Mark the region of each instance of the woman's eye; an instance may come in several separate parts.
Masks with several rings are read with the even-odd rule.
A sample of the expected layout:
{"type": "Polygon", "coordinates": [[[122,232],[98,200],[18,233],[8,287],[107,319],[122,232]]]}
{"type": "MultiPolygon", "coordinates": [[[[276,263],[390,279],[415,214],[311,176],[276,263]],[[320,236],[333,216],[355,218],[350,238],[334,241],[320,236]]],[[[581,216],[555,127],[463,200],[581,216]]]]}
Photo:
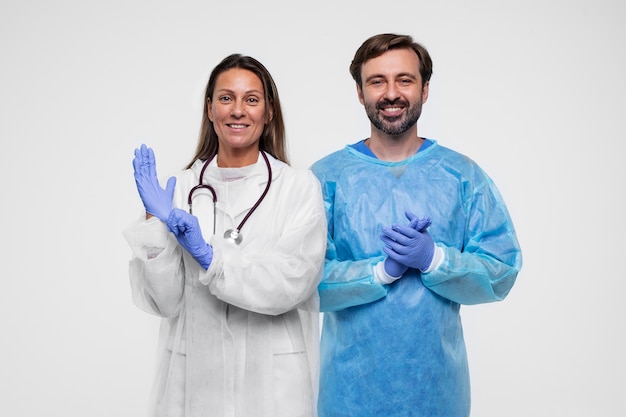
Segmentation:
{"type": "Polygon", "coordinates": [[[254,97],[249,97],[247,100],[247,102],[251,104],[255,104],[259,103],[260,100],[258,98],[254,97]]]}

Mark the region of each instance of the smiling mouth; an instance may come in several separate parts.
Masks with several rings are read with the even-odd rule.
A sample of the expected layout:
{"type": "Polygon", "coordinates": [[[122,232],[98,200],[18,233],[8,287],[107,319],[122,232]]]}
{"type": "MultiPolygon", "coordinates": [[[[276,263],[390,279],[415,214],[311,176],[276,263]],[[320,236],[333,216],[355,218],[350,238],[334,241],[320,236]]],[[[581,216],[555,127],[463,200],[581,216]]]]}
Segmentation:
{"type": "Polygon", "coordinates": [[[404,114],[403,109],[404,108],[395,107],[391,108],[384,108],[382,109],[382,113],[383,117],[388,118],[386,119],[394,120],[400,117],[404,114]]]}
{"type": "Polygon", "coordinates": [[[394,117],[399,115],[408,107],[408,103],[403,100],[397,100],[391,101],[387,100],[383,100],[376,105],[377,110],[383,114],[388,117],[394,117]]]}
{"type": "Polygon", "coordinates": [[[248,126],[244,124],[227,124],[228,127],[236,129],[242,129],[248,126]]]}
{"type": "Polygon", "coordinates": [[[394,121],[399,119],[404,113],[404,107],[380,107],[379,110],[380,112],[382,117],[389,121],[394,121]]]}

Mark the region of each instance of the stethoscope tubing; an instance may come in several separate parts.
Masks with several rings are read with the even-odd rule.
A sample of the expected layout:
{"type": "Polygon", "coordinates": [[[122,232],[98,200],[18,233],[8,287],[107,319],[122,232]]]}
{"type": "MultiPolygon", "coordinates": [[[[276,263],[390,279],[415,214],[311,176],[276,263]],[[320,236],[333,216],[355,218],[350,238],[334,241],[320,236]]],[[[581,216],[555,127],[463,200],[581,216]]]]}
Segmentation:
{"type": "MultiPolygon", "coordinates": [[[[199,183],[190,190],[188,197],[189,214],[193,214],[192,205],[192,201],[194,192],[199,189],[208,189],[212,194],[214,213],[213,220],[213,235],[216,231],[216,211],[217,195],[215,190],[210,184],[203,184],[203,178],[206,169],[215,156],[215,154],[206,160],[202,168],[200,174],[199,183]]],[[[257,208],[263,200],[267,194],[271,185],[272,177],[272,171],[269,160],[266,154],[263,150],[259,150],[266,164],[268,172],[268,180],[265,188],[262,194],[239,224],[235,230],[238,234],[241,229],[251,215],[257,208]]]]}

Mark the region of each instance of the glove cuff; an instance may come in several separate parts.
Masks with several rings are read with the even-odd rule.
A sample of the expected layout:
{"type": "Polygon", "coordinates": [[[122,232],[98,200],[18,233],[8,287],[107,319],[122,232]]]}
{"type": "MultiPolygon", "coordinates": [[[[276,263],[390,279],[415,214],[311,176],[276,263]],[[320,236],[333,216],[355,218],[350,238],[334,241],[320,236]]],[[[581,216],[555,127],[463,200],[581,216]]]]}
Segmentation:
{"type": "Polygon", "coordinates": [[[374,266],[374,281],[380,284],[390,284],[398,279],[402,277],[402,275],[395,277],[388,274],[384,267],[384,259],[374,266]]]}
{"type": "Polygon", "coordinates": [[[212,261],[213,256],[213,252],[212,247],[208,244],[207,243],[205,247],[203,250],[199,250],[194,256],[194,257],[202,267],[207,271],[212,261]]]}
{"type": "Polygon", "coordinates": [[[443,262],[445,258],[445,253],[442,248],[434,244],[434,250],[432,259],[427,269],[423,270],[420,271],[423,273],[427,273],[432,271],[438,268],[443,262]]]}

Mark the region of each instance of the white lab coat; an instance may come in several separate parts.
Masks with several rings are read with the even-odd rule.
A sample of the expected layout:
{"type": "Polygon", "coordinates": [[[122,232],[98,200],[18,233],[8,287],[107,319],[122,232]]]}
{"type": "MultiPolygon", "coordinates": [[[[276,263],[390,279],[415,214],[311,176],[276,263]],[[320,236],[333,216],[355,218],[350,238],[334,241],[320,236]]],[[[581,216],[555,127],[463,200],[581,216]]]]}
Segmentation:
{"type": "MultiPolygon", "coordinates": [[[[316,417],[319,357],[319,302],[317,286],[321,279],[325,253],[327,228],[319,182],[310,171],[294,169],[268,155],[273,170],[272,183],[267,195],[242,228],[243,241],[238,246],[223,239],[224,231],[236,227],[261,195],[267,182],[268,170],[262,157],[254,165],[242,168],[217,168],[215,159],[206,171],[204,182],[213,186],[217,194],[216,236],[213,236],[213,204],[208,191],[202,189],[194,194],[193,212],[199,219],[204,238],[214,247],[213,261],[206,272],[180,245],[159,219],[138,219],[123,232],[134,253],[130,265],[130,278],[134,302],[144,310],[162,317],[160,358],[149,416],[186,417],[210,416],[223,417],[316,417]]],[[[186,210],[188,193],[197,184],[203,162],[197,161],[191,168],[178,174],[173,205],[186,210]]]]}

